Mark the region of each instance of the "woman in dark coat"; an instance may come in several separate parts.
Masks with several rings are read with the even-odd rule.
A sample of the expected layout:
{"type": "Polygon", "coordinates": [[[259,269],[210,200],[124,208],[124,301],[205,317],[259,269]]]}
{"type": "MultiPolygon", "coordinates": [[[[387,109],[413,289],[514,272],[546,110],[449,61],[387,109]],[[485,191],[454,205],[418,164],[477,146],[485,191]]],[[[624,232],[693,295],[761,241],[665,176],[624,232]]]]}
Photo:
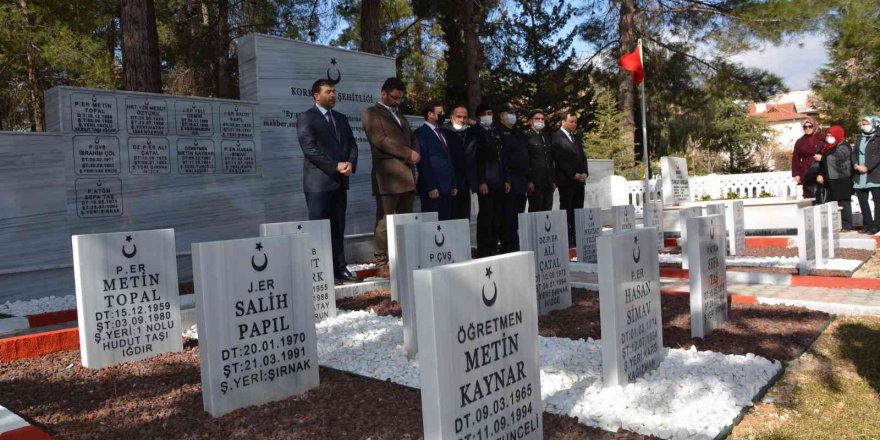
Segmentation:
{"type": "Polygon", "coordinates": [[[859,128],[861,132],[859,139],[853,150],[853,160],[855,172],[853,176],[854,188],[862,213],[863,232],[873,235],[880,231],[880,119],[876,116],[865,116],[859,123],[859,128]],[[873,216],[868,201],[869,194],[874,202],[873,216]]]}
{"type": "Polygon", "coordinates": [[[852,175],[853,171],[852,160],[852,149],[849,143],[844,139],[845,135],[842,127],[836,125],[829,128],[826,133],[825,144],[820,151],[814,158],[819,164],[819,173],[816,178],[818,184],[816,194],[816,203],[823,203],[836,201],[842,209],[841,224],[842,231],[849,231],[852,227],[852,216],[851,199],[853,194],[852,175]]]}
{"type": "Polygon", "coordinates": [[[807,180],[807,172],[814,161],[814,157],[819,151],[823,144],[823,140],[819,128],[814,118],[807,117],[802,124],[804,135],[797,140],[793,149],[791,171],[796,183],[803,186],[803,198],[812,198],[816,182],[807,180]]]}

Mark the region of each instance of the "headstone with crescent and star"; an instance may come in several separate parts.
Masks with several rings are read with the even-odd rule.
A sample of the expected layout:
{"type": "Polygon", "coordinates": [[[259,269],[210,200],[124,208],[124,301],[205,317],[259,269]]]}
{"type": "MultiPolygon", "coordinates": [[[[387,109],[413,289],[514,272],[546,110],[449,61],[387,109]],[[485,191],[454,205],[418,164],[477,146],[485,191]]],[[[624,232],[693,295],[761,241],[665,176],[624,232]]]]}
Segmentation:
{"type": "Polygon", "coordinates": [[[633,229],[635,228],[635,207],[632,205],[617,205],[611,207],[612,227],[615,232],[633,229]]]}
{"type": "Polygon", "coordinates": [[[314,304],[315,322],[328,318],[333,318],[337,316],[335,293],[335,284],[330,226],[329,219],[308,221],[260,224],[260,236],[267,236],[292,235],[307,234],[310,245],[306,250],[311,275],[314,304]]]}
{"type": "Polygon", "coordinates": [[[422,294],[416,304],[419,347],[419,362],[424,436],[425,440],[495,438],[512,438],[534,440],[543,438],[542,407],[538,358],[538,321],[533,280],[535,276],[534,256],[533,252],[515,252],[502,255],[414,271],[415,289],[422,294]]]}
{"type": "Polygon", "coordinates": [[[688,234],[687,227],[687,219],[703,215],[702,214],[702,207],[698,206],[692,207],[684,207],[679,210],[680,247],[681,249],[682,265],[682,269],[688,269],[688,256],[686,251],[688,234]]]}
{"type": "Polygon", "coordinates": [[[816,245],[817,247],[815,229],[815,212],[811,206],[798,209],[798,233],[797,237],[798,251],[798,271],[800,275],[807,275],[813,271],[816,267],[816,256],[817,252],[816,245]]]}
{"type": "Polygon", "coordinates": [[[663,215],[664,206],[662,201],[649,201],[645,203],[643,215],[643,226],[646,228],[655,228],[657,231],[658,250],[665,248],[664,238],[663,215]]]}
{"type": "Polygon", "coordinates": [[[624,386],[656,368],[664,355],[662,328],[659,267],[656,233],[651,227],[599,236],[598,240],[599,268],[601,341],[603,382],[605,386],[624,386]]]}
{"type": "Polygon", "coordinates": [[[541,316],[554,310],[567,308],[571,306],[571,287],[568,279],[569,275],[570,263],[568,243],[568,233],[566,212],[562,210],[525,213],[519,214],[519,232],[520,250],[535,252],[536,276],[535,280],[538,304],[538,312],[541,316]]]}
{"type": "Polygon", "coordinates": [[[725,227],[727,231],[727,247],[729,255],[740,255],[744,252],[745,246],[744,209],[742,201],[727,201],[725,202],[706,205],[706,215],[720,214],[725,216],[725,227]]]}
{"type": "Polygon", "coordinates": [[[576,236],[576,245],[577,259],[579,263],[597,264],[596,239],[602,233],[603,228],[602,213],[601,208],[580,208],[575,210],[576,236]]]}
{"type": "Polygon", "coordinates": [[[691,323],[691,336],[697,338],[704,338],[713,330],[723,325],[728,317],[728,303],[727,299],[725,217],[722,213],[688,219],[689,238],[686,251],[692,264],[689,269],[689,280],[691,323]]]}
{"type": "Polygon", "coordinates": [[[663,203],[668,206],[676,205],[690,201],[690,193],[687,163],[686,158],[670,157],[665,156],[660,158],[661,172],[661,190],[663,203]]]}
{"type": "Polygon", "coordinates": [[[415,302],[421,300],[421,290],[417,295],[412,276],[414,270],[421,269],[470,260],[471,256],[470,226],[468,219],[423,222],[398,225],[396,233],[398,248],[402,251],[397,260],[397,268],[403,276],[399,278],[399,299],[401,306],[404,335],[404,347],[409,359],[415,359],[418,352],[418,346],[415,302]]]}
{"type": "Polygon", "coordinates": [[[401,278],[408,275],[398,267],[403,251],[397,239],[398,225],[417,223],[427,221],[438,221],[438,213],[434,212],[415,213],[387,215],[386,220],[388,251],[388,263],[390,274],[390,283],[391,297],[393,301],[400,301],[400,291],[404,282],[401,278]]]}
{"type": "Polygon", "coordinates": [[[306,234],[300,234],[192,244],[201,370],[201,384],[204,408],[215,418],[239,408],[279,400],[306,391],[319,385],[317,346],[311,276],[305,249],[309,249],[311,244],[306,234]]]}
{"type": "Polygon", "coordinates": [[[119,363],[139,360],[167,352],[182,351],[180,311],[174,229],[163,229],[88,235],[73,235],[72,242],[80,345],[82,364],[88,368],[102,368],[119,363]]]}

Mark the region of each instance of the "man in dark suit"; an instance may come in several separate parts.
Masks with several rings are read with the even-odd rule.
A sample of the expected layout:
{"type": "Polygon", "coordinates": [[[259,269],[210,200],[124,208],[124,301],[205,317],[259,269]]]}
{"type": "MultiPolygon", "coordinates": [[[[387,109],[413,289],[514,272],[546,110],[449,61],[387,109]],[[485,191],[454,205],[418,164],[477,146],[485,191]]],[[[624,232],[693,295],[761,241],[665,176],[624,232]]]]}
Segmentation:
{"type": "Polygon", "coordinates": [[[529,169],[528,198],[529,212],[548,211],[552,209],[553,201],[553,193],[555,189],[555,170],[550,141],[550,137],[545,130],[545,114],[539,110],[532,110],[529,115],[529,127],[526,133],[529,151],[529,169]]]}
{"type": "Polygon", "coordinates": [[[477,219],[477,244],[479,257],[486,257],[501,253],[500,242],[503,230],[503,224],[505,200],[510,191],[510,186],[504,165],[502,143],[500,139],[493,134],[493,111],[488,104],[482,103],[475,110],[480,122],[471,128],[477,141],[476,156],[476,168],[479,184],[477,188],[479,208],[477,219]]]}
{"type": "Polygon", "coordinates": [[[468,108],[463,105],[457,105],[452,110],[451,122],[442,127],[449,143],[454,168],[456,176],[457,195],[453,197],[453,219],[470,219],[471,207],[471,192],[477,192],[479,187],[479,180],[477,175],[476,158],[477,141],[474,129],[468,125],[468,108]]]}
{"type": "Polygon", "coordinates": [[[569,236],[569,246],[574,244],[574,210],[583,207],[584,199],[584,186],[589,174],[587,160],[580,137],[574,134],[577,127],[577,115],[571,111],[562,113],[562,120],[560,129],[554,132],[551,137],[551,141],[556,169],[556,184],[559,191],[560,209],[565,209],[567,213],[569,236]]]}
{"type": "Polygon", "coordinates": [[[419,128],[414,131],[420,147],[421,159],[418,164],[418,173],[417,188],[421,202],[422,212],[437,212],[439,221],[452,219],[453,209],[453,197],[457,195],[457,185],[450,147],[450,143],[439,125],[439,120],[443,113],[443,107],[431,102],[422,108],[422,115],[425,119],[425,123],[419,128]]]}
{"type": "Polygon", "coordinates": [[[415,194],[414,167],[421,159],[418,141],[405,117],[396,111],[406,93],[406,84],[397,78],[387,78],[381,89],[380,101],[374,106],[368,108],[363,115],[363,127],[370,144],[373,165],[371,177],[373,193],[376,198],[376,223],[374,233],[374,252],[379,276],[389,277],[386,215],[412,213],[415,194]]]}
{"type": "Polygon", "coordinates": [[[346,116],[333,110],[336,99],[335,82],[327,79],[320,79],[313,84],[311,91],[316,104],[298,116],[297,128],[299,143],[304,154],[303,169],[303,186],[310,220],[329,219],[331,234],[334,274],[337,282],[358,281],[357,277],[348,270],[343,245],[349,176],[355,172],[357,165],[358,149],[353,133],[346,116]]]}
{"type": "Polygon", "coordinates": [[[492,127],[493,134],[501,142],[503,159],[509,190],[504,199],[501,241],[501,253],[514,252],[519,251],[518,215],[524,212],[527,200],[529,163],[529,155],[527,141],[523,135],[516,130],[517,118],[517,109],[507,103],[502,103],[496,110],[499,119],[492,127]]]}

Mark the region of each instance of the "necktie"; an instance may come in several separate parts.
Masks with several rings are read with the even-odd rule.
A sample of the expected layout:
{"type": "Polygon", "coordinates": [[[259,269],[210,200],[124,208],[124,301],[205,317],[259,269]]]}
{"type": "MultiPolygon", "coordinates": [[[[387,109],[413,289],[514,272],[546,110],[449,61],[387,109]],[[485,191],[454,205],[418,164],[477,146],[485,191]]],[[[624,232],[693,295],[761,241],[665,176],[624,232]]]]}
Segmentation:
{"type": "Polygon", "coordinates": [[[449,153],[448,149],[448,145],[439,128],[440,127],[435,127],[434,130],[439,138],[443,146],[445,153],[449,153]]]}
{"type": "Polygon", "coordinates": [[[326,115],[327,115],[329,125],[331,130],[333,131],[334,135],[337,139],[338,141],[338,133],[337,133],[334,120],[332,116],[332,111],[327,111],[326,115]]]}

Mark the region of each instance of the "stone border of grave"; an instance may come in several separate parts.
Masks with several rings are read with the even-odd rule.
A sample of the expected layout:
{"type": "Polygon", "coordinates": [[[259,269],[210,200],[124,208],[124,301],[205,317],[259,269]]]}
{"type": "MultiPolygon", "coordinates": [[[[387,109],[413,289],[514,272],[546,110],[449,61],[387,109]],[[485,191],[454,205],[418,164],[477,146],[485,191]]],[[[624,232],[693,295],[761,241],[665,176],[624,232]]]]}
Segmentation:
{"type": "Polygon", "coordinates": [[[54,437],[7,408],[0,406],[0,440],[54,440],[54,437]]]}

